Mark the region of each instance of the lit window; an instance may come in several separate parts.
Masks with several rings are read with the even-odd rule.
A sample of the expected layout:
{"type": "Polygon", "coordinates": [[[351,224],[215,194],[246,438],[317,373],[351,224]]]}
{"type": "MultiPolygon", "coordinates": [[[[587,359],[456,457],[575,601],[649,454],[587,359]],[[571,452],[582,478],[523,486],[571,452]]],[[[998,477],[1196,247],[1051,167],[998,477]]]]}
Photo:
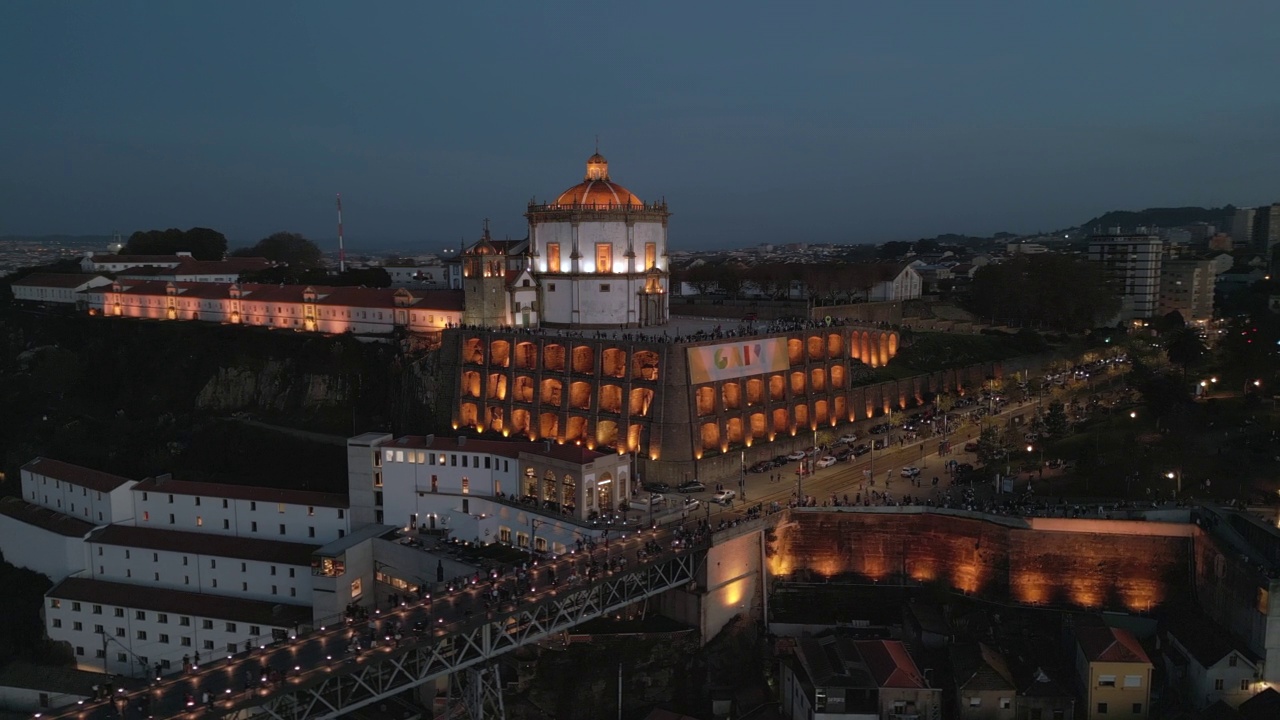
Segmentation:
{"type": "Polygon", "coordinates": [[[596,271],[600,273],[608,273],[613,271],[613,245],[610,243],[596,243],[596,271]]]}
{"type": "Polygon", "coordinates": [[[547,272],[553,273],[560,272],[561,266],[560,243],[548,243],[547,248],[547,272]]]}

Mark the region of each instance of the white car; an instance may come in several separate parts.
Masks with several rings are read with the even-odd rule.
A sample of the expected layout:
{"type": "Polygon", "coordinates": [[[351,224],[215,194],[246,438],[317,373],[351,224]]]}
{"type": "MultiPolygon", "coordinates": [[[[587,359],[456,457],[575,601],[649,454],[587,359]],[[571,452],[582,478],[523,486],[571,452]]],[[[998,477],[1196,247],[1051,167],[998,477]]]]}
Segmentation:
{"type": "Polygon", "coordinates": [[[914,466],[910,466],[901,468],[901,476],[904,478],[914,478],[920,475],[921,472],[919,468],[914,466]]]}
{"type": "Polygon", "coordinates": [[[716,493],[712,496],[712,501],[722,505],[729,505],[736,497],[736,491],[730,490],[723,490],[716,493]]]}
{"type": "Polygon", "coordinates": [[[684,503],[684,509],[687,511],[694,511],[699,509],[701,505],[701,501],[695,498],[690,497],[686,497],[684,503]]]}
{"type": "Polygon", "coordinates": [[[849,433],[839,437],[837,443],[851,444],[857,441],[858,437],[855,433],[849,433]]]}
{"type": "Polygon", "coordinates": [[[655,493],[651,493],[648,497],[647,505],[653,506],[662,505],[665,501],[665,497],[661,494],[655,493]]]}
{"type": "Polygon", "coordinates": [[[821,458],[816,462],[816,468],[824,468],[829,467],[833,465],[837,462],[836,458],[832,456],[825,456],[821,458]]]}
{"type": "Polygon", "coordinates": [[[803,460],[806,456],[806,452],[798,450],[791,453],[786,456],[787,460],[792,461],[803,460]]]}

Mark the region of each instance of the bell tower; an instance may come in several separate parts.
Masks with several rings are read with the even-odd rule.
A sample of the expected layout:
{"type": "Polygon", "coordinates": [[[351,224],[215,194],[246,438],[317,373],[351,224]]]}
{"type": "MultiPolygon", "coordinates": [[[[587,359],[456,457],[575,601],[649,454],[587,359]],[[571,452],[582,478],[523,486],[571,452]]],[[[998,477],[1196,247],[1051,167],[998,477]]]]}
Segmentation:
{"type": "Polygon", "coordinates": [[[488,222],[486,218],[482,238],[471,247],[463,252],[462,258],[464,303],[463,324],[489,327],[512,325],[506,281],[506,258],[496,250],[491,241],[488,222]]]}

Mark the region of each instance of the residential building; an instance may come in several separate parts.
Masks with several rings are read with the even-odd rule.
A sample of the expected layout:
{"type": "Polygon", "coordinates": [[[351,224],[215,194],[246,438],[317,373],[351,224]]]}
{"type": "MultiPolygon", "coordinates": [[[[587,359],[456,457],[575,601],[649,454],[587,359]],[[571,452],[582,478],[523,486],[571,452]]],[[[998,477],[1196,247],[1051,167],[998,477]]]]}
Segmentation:
{"type": "Polygon", "coordinates": [[[0,669],[0,709],[9,712],[39,713],[89,700],[95,696],[94,687],[102,682],[102,677],[99,673],[82,671],[74,668],[31,664],[20,660],[11,660],[0,669]]]}
{"type": "Polygon", "coordinates": [[[1120,294],[1122,303],[1120,312],[1113,322],[1141,322],[1154,316],[1158,309],[1163,243],[1158,237],[1146,234],[1094,236],[1089,242],[1089,260],[1101,264],[1109,281],[1113,283],[1120,294]]]}
{"type": "Polygon", "coordinates": [[[168,320],[197,320],[309,332],[384,335],[399,330],[436,333],[462,321],[462,294],[449,291],[412,291],[405,289],[253,284],[118,280],[110,285],[86,290],[90,315],[168,320]]]}
{"type": "Polygon", "coordinates": [[[34,273],[12,283],[11,288],[16,301],[50,305],[77,306],[85,301],[84,290],[110,284],[111,280],[103,275],[62,273],[34,273]]]}
{"type": "Polygon", "coordinates": [[[1201,259],[1165,259],[1162,263],[1161,270],[1159,303],[1157,314],[1161,316],[1177,311],[1188,324],[1202,325],[1213,319],[1215,283],[1214,261],[1201,259]]]}
{"type": "Polygon", "coordinates": [[[1204,709],[1219,701],[1235,709],[1261,689],[1259,664],[1245,651],[1236,645],[1230,633],[1207,618],[1189,613],[1179,613],[1168,623],[1164,653],[1169,687],[1180,694],[1195,709],[1204,709]]]}
{"type": "Polygon", "coordinates": [[[315,544],[342,537],[350,530],[347,495],[177,480],[167,475],[141,481],[132,487],[133,517],[137,526],[299,543],[315,544]]]}
{"type": "Polygon", "coordinates": [[[118,273],[134,268],[148,267],[173,268],[186,260],[192,259],[192,253],[184,251],[171,255],[129,255],[105,253],[100,255],[90,251],[81,260],[81,271],[88,273],[118,273]]]}
{"type": "Polygon", "coordinates": [[[131,489],[137,482],[117,475],[38,456],[20,468],[22,497],[29,502],[76,518],[96,526],[131,520],[133,516],[131,489]]]}
{"type": "Polygon", "coordinates": [[[780,703],[782,715],[790,720],[856,720],[937,717],[941,710],[941,690],[930,686],[928,679],[921,673],[902,642],[893,640],[857,640],[835,635],[799,638],[794,656],[783,661],[780,682],[780,703]]]}
{"type": "Polygon", "coordinates": [[[1145,650],[1129,630],[1086,622],[1075,627],[1075,661],[1077,676],[1082,685],[1085,699],[1085,716],[1091,720],[1137,720],[1147,718],[1150,711],[1150,700],[1153,666],[1145,650]]]}
{"type": "Polygon", "coordinates": [[[183,667],[184,657],[195,664],[197,655],[209,659],[241,652],[249,645],[258,646],[283,639],[302,630],[312,620],[309,607],[151,587],[140,593],[140,585],[76,577],[64,579],[46,593],[44,613],[47,632],[52,640],[68,643],[79,668],[133,677],[166,675],[183,667]]]}
{"type": "Polygon", "coordinates": [[[592,519],[613,513],[633,496],[634,485],[630,454],[596,452],[578,444],[438,437],[433,435],[395,437],[388,434],[370,433],[347,440],[352,520],[358,526],[371,523],[434,530],[448,529],[456,537],[498,542],[541,552],[563,553],[592,519]]]}
{"type": "Polygon", "coordinates": [[[54,582],[85,569],[85,540],[94,528],[92,524],[53,510],[12,497],[0,499],[0,537],[4,538],[3,552],[5,561],[17,567],[29,569],[47,576],[54,582]]]}
{"type": "Polygon", "coordinates": [[[1037,667],[1034,671],[1015,678],[1018,682],[1018,693],[1016,703],[1018,720],[1073,720],[1075,707],[1076,696],[1067,684],[1059,682],[1043,669],[1037,667]]]}
{"type": "Polygon", "coordinates": [[[955,717],[964,720],[1014,720],[1017,716],[1016,700],[1017,688],[1012,674],[1003,656],[985,643],[952,645],[949,649],[955,686],[955,717]]]}
{"type": "Polygon", "coordinates": [[[186,258],[173,267],[155,266],[132,267],[117,273],[118,279],[141,280],[154,280],[178,282],[236,283],[241,281],[246,274],[267,269],[273,264],[265,258],[245,257],[232,257],[222,260],[198,260],[186,258]]]}

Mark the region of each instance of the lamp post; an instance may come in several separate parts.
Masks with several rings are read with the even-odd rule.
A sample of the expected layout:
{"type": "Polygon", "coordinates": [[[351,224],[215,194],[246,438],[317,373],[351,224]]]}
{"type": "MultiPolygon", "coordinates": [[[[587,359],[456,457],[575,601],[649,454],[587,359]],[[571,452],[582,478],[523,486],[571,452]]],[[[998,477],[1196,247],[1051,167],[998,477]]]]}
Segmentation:
{"type": "Polygon", "coordinates": [[[533,517],[530,517],[530,525],[531,531],[529,541],[529,546],[530,564],[532,565],[536,562],[535,549],[534,551],[535,545],[536,531],[539,526],[546,523],[546,522],[533,517]]]}

